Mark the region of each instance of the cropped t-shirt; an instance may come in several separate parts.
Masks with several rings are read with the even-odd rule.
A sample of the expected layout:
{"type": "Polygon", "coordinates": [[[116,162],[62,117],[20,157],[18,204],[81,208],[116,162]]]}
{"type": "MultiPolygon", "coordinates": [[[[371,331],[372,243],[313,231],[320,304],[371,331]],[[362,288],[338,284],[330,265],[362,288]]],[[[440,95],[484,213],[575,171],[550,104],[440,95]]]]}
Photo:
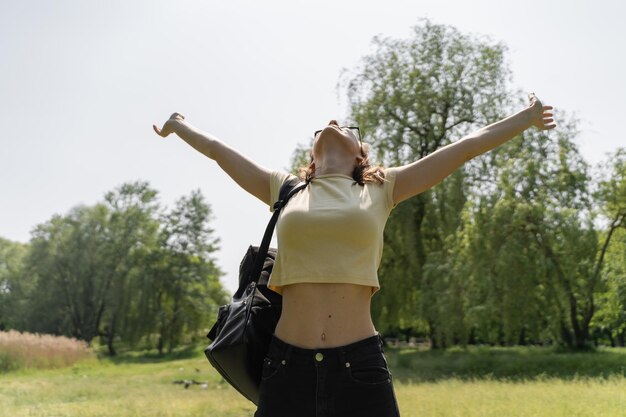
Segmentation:
{"type": "MultiPolygon", "coordinates": [[[[281,295],[284,286],[296,283],[349,283],[370,286],[373,294],[380,289],[377,271],[383,254],[383,230],[393,206],[393,190],[396,174],[395,169],[386,169],[384,184],[370,183],[361,186],[350,176],[338,174],[318,175],[305,188],[295,194],[281,212],[276,226],[278,249],[268,287],[281,295]]],[[[271,173],[270,189],[271,197],[270,211],[278,198],[281,185],[294,175],[276,171],[271,173]]]]}

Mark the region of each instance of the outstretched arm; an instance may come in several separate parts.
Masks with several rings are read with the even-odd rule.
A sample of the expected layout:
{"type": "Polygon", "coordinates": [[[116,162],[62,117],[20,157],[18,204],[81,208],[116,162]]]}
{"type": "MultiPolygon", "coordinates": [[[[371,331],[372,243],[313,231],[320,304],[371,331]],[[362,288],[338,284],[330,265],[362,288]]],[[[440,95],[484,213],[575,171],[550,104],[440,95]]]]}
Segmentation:
{"type": "Polygon", "coordinates": [[[415,162],[397,168],[393,199],[396,204],[406,199],[416,195],[434,186],[445,178],[467,161],[492,149],[506,142],[532,126],[535,126],[542,130],[548,130],[556,127],[550,111],[552,107],[543,105],[532,92],[529,96],[530,103],[528,107],[504,119],[480,129],[464,137],[458,141],[447,145],[427,156],[415,162]]]}
{"type": "Polygon", "coordinates": [[[247,158],[225,144],[215,137],[199,130],[186,122],[183,116],[175,112],[160,130],[156,125],[152,125],[156,133],[163,137],[167,137],[170,133],[175,133],[198,151],[217,162],[220,167],[239,185],[245,190],[270,206],[270,171],[258,165],[253,161],[247,158]]]}

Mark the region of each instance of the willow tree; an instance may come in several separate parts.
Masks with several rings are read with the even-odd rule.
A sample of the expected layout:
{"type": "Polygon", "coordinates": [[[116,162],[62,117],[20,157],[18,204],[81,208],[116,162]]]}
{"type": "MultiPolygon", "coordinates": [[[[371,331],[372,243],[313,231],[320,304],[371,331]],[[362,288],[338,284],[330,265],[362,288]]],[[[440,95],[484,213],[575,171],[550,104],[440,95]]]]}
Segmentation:
{"type": "MultiPolygon", "coordinates": [[[[461,33],[452,27],[433,24],[426,19],[413,28],[412,38],[407,39],[374,38],[375,51],[364,58],[356,69],[343,75],[348,94],[351,118],[359,124],[379,161],[386,166],[402,165],[424,157],[475,129],[498,120],[507,110],[507,83],[510,72],[505,61],[506,46],[485,38],[461,33]]],[[[385,288],[372,302],[374,319],[383,331],[393,326],[418,327],[428,332],[435,348],[444,341],[438,328],[444,313],[457,307],[456,298],[440,298],[442,281],[446,276],[444,272],[425,274],[424,268],[432,254],[444,255],[460,223],[460,214],[465,204],[470,180],[467,167],[463,167],[434,188],[402,203],[392,212],[385,230],[385,254],[380,270],[381,285],[385,288]]],[[[448,282],[444,285],[461,285],[461,283],[448,282]]]]}
{"type": "MultiPolygon", "coordinates": [[[[575,122],[564,123],[551,137],[542,132],[527,132],[490,154],[490,167],[495,186],[488,190],[476,191],[474,201],[468,207],[467,226],[464,230],[469,249],[467,263],[471,265],[467,278],[471,289],[471,316],[467,320],[482,341],[512,344],[550,340],[571,343],[569,330],[576,329],[580,323],[579,314],[571,314],[572,308],[583,312],[588,297],[587,284],[596,254],[597,238],[593,224],[593,211],[588,168],[573,141],[576,135],[575,122]]],[[[579,340],[587,337],[578,334],[579,340]]]]}

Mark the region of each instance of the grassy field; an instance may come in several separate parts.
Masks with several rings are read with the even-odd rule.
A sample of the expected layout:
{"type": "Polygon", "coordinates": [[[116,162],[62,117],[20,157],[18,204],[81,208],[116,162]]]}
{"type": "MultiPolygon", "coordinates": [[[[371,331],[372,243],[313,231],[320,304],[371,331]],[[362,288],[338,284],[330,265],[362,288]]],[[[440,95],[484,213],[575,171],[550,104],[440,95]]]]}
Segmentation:
{"type": "MultiPolygon", "coordinates": [[[[545,349],[519,348],[476,348],[443,352],[425,352],[387,348],[386,353],[392,373],[402,417],[539,417],[626,417],[626,349],[607,349],[591,354],[554,354],[545,349]]],[[[48,370],[23,370],[0,374],[0,416],[14,417],[23,416],[105,416],[116,417],[139,416],[187,416],[251,417],[256,407],[236,393],[211,367],[199,351],[184,351],[165,358],[148,355],[125,354],[116,359],[84,360],[69,368],[48,370]],[[172,381],[184,379],[207,382],[207,386],[193,385],[186,389],[172,381]]]]}

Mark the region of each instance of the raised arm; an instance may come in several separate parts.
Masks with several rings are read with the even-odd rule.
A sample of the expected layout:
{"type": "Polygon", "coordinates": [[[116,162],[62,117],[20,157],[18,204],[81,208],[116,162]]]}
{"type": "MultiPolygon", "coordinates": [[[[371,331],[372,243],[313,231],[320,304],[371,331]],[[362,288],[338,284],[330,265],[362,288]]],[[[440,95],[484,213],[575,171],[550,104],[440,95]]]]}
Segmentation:
{"type": "Polygon", "coordinates": [[[557,127],[552,118],[553,114],[548,112],[552,107],[543,105],[532,92],[529,96],[529,106],[515,114],[478,130],[453,143],[447,145],[437,150],[431,154],[410,164],[398,167],[397,171],[393,197],[396,204],[406,199],[416,195],[434,186],[445,178],[467,161],[504,143],[521,133],[530,127],[535,126],[542,130],[548,130],[557,127]]]}
{"type": "Polygon", "coordinates": [[[220,167],[239,185],[245,190],[270,206],[270,172],[225,144],[215,137],[199,130],[185,121],[183,116],[175,112],[165,123],[161,130],[156,125],[152,125],[156,133],[165,138],[173,132],[198,151],[217,162],[220,167]]]}

